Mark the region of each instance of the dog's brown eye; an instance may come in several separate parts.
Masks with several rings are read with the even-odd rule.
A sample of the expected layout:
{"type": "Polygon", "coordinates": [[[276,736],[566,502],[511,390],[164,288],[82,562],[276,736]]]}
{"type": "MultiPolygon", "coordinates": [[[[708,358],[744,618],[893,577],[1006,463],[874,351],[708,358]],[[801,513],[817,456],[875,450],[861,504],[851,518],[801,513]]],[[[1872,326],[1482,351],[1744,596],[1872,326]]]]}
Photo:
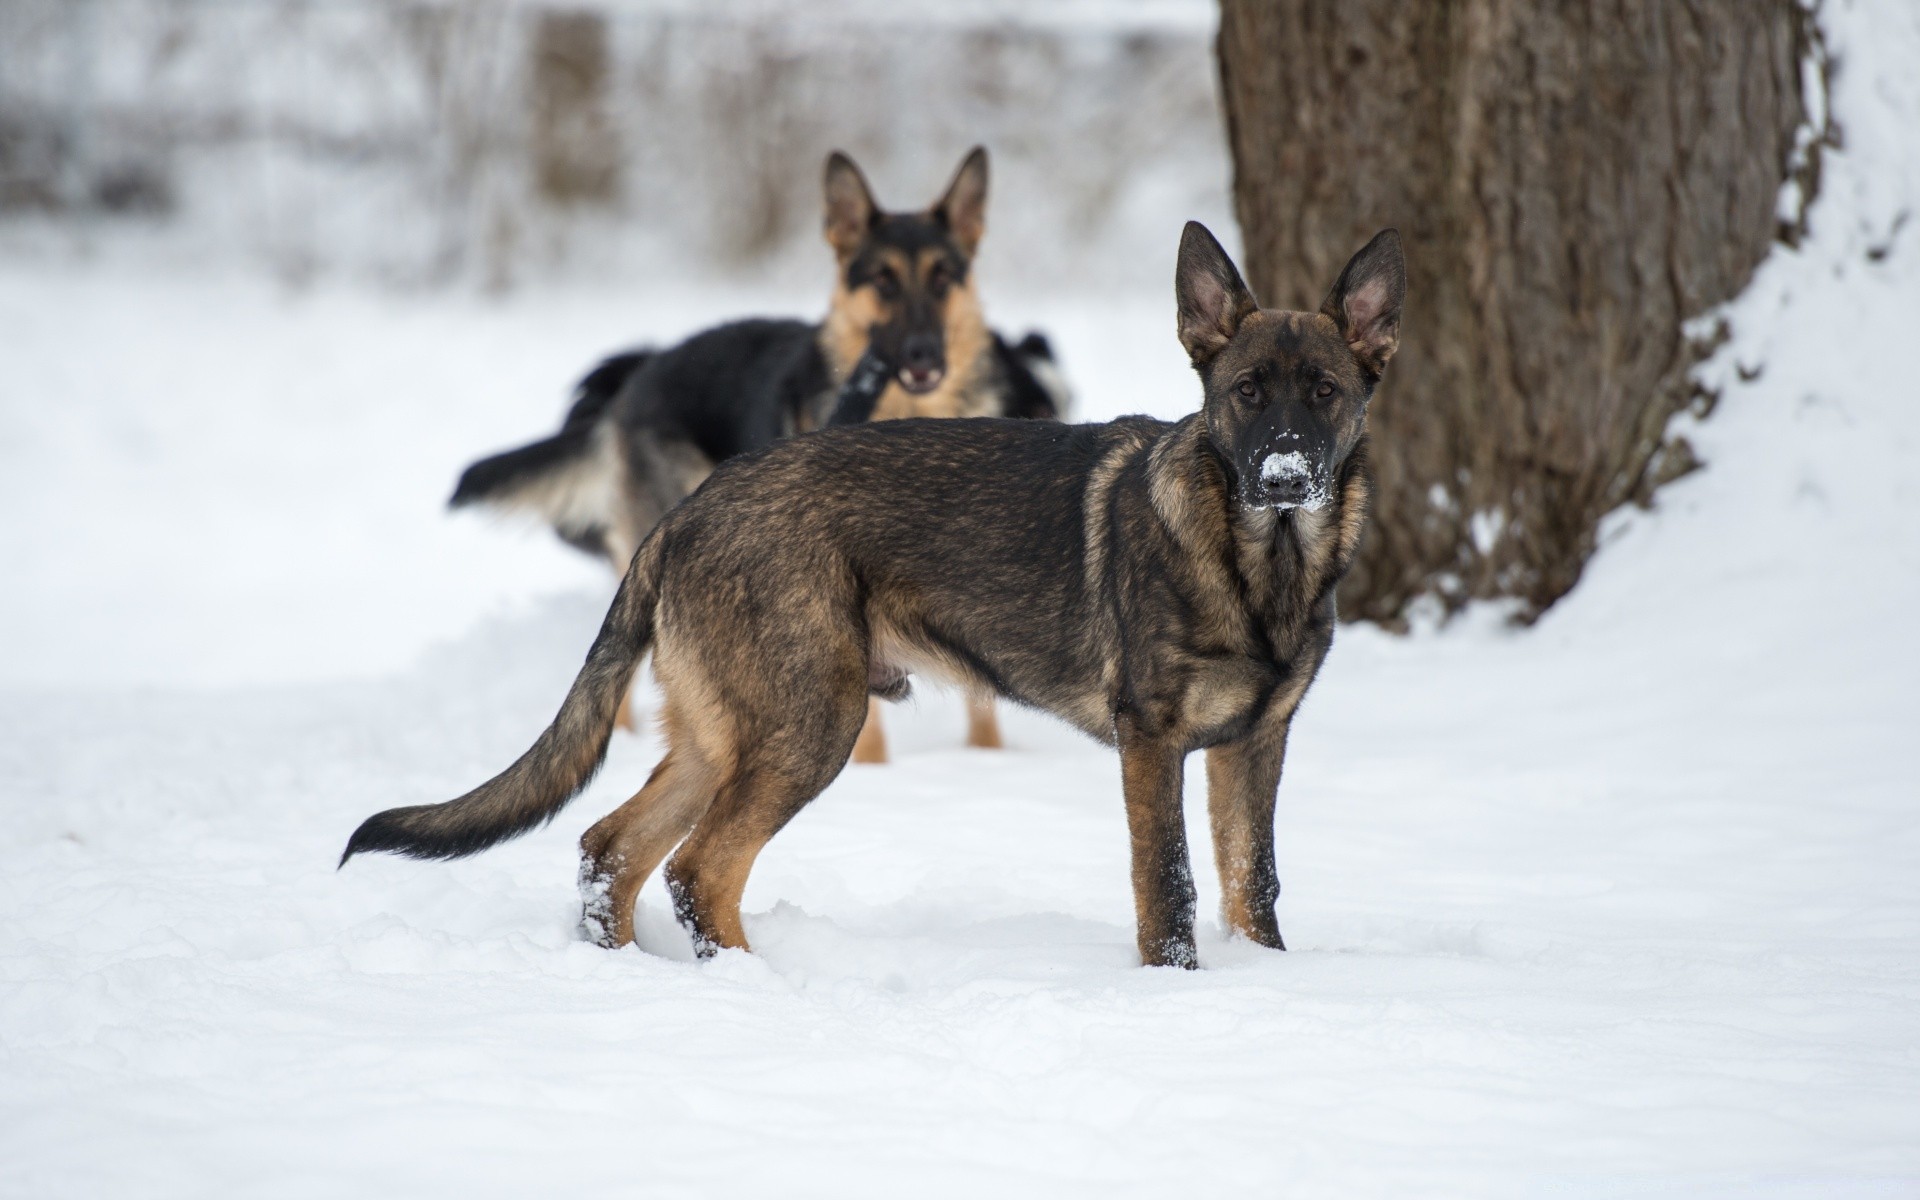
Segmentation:
{"type": "Polygon", "coordinates": [[[927,280],[928,288],[937,296],[946,290],[950,282],[949,274],[944,264],[935,264],[928,273],[927,280]]]}
{"type": "Polygon", "coordinates": [[[876,289],[882,297],[890,299],[899,292],[899,282],[897,276],[889,269],[884,269],[876,273],[873,281],[876,289]]]}
{"type": "Polygon", "coordinates": [[[1243,380],[1237,385],[1236,390],[1241,397],[1252,398],[1257,394],[1257,386],[1250,380],[1243,380]]]}
{"type": "Polygon", "coordinates": [[[1334,394],[1335,388],[1332,383],[1323,381],[1316,390],[1316,395],[1321,398],[1327,398],[1334,394]]]}

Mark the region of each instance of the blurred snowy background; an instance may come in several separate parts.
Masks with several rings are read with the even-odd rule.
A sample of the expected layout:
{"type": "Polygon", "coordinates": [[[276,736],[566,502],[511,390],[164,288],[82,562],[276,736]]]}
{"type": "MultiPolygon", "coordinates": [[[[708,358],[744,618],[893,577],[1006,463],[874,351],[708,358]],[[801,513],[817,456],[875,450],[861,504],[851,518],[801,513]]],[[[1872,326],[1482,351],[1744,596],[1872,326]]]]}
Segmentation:
{"type": "Polygon", "coordinates": [[[497,289],[530,280],[639,280],[690,271],[812,282],[819,277],[819,173],[830,148],[850,151],[894,207],[919,206],[935,196],[969,145],[993,149],[993,232],[985,262],[997,282],[1060,288],[1162,282],[1181,219],[1225,220],[1228,176],[1211,55],[1215,13],[1207,0],[1010,0],[618,1],[584,6],[479,0],[459,4],[358,0],[9,0],[0,18],[0,247],[11,255],[141,251],[159,261],[258,267],[293,283],[330,276],[406,284],[469,283],[497,289]]]}
{"type": "Polygon", "coordinates": [[[0,663],[0,679],[200,684],[388,671],[488,614],[601,576],[543,534],[445,519],[440,508],[461,465],[551,426],[576,378],[603,353],[642,341],[668,341],[732,316],[823,314],[833,265],[820,233],[822,162],[832,147],[854,153],[885,205],[917,209],[936,197],[971,144],[992,150],[989,231],[978,267],[990,319],[1005,329],[1047,328],[1083,393],[1108,392],[1087,414],[1185,410],[1190,379],[1169,327],[1171,265],[1181,223],[1198,215],[1233,240],[1211,41],[1216,16],[1207,0],[1061,0],[1057,3],[680,3],[398,3],[379,0],[17,0],[0,11],[0,260],[30,297],[9,331],[18,346],[51,349],[44,371],[6,379],[3,492],[37,519],[0,526],[16,584],[0,607],[23,647],[0,663]],[[77,612],[97,616],[84,647],[58,636],[77,612]],[[112,528],[112,553],[75,552],[112,528]],[[137,603],[138,627],[113,616],[137,603]]]}
{"type": "Polygon", "coordinates": [[[1920,1189],[1920,833],[1911,765],[1920,659],[1920,396],[1903,353],[1920,312],[1920,15],[1904,0],[1823,4],[1838,131],[1802,243],[1779,247],[1725,317],[1731,337],[1700,373],[1721,401],[1688,436],[1709,466],[1615,518],[1577,590],[1524,632],[1485,610],[1405,638],[1347,628],[1295,726],[1279,811],[1284,956],[1228,940],[1218,927],[1197,759],[1188,782],[1205,970],[1188,976],[1136,966],[1116,758],[1044,717],[1010,713],[1005,754],[959,750],[959,706],[932,689],[893,718],[896,764],[851,770],[769,847],[745,896],[755,953],[694,965],[656,882],[641,899],[642,949],[610,954],[574,941],[574,839],[646,778],[655,739],[618,738],[603,777],[549,829],[459,864],[334,860],[348,831],[372,810],[455,795],[501,766],[548,720],[612,592],[605,572],[536,531],[449,517],[441,506],[462,463],[549,427],[594,355],[749,312],[820,313],[830,264],[815,231],[819,160],[830,145],[852,150],[889,204],[923,204],[976,140],[996,155],[982,288],[996,324],[1052,332],[1086,418],[1190,412],[1198,393],[1172,336],[1171,263],[1181,220],[1232,230],[1204,2],[432,4],[261,0],[7,0],[0,4],[0,806],[0,1195],[1125,1195],[1172,1190],[1314,1195],[1906,1197],[1920,1189]]]}

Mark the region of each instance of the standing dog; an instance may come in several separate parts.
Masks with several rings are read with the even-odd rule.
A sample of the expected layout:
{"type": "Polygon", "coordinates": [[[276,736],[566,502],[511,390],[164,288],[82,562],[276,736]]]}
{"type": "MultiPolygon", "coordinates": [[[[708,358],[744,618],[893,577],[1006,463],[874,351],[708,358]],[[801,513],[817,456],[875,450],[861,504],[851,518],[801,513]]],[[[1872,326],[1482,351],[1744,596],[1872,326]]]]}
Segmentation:
{"type": "Polygon", "coordinates": [[[747,945],[738,907],[751,865],[764,844],[837,776],[861,727],[869,695],[904,696],[908,670],[926,670],[1051,712],[1119,749],[1141,959],[1149,965],[1196,966],[1193,885],[1182,817],[1182,760],[1206,749],[1210,817],[1226,922],[1234,932],[1278,950],[1273,815],[1290,721],[1333,641],[1336,585],[1352,561],[1368,506],[1367,403],[1397,345],[1405,275],[1398,235],[1385,230],[1351,259],[1317,313],[1261,310],[1210,233],[1187,225],[1176,271],[1179,337],[1204,385],[1203,410],[1174,424],[1141,417],[1077,427],[1010,421],[902,421],[827,431],[721,467],[695,497],[669,514],[637,553],[583,667],[553,723],[513,766],[449,803],[382,811],[356,829],[341,860],[370,849],[441,859],[470,854],[547,821],[586,784],[603,757],[618,706],[642,656],[652,648],[669,748],[642,791],[590,829],[582,840],[586,930],[607,947],[630,941],[636,893],[663,858],[676,912],[702,952],[747,945]]]}
{"type": "MultiPolygon", "coordinates": [[[[1012,347],[986,327],[971,270],[984,227],[987,153],[977,146],[966,156],[944,195],[924,213],[882,212],[856,164],[837,151],[827,160],[825,234],[838,259],[837,283],[825,322],[755,319],[719,326],[664,351],[636,351],[607,359],[584,378],[558,435],[479,461],[464,471],[450,504],[529,510],[546,519],[563,539],[625,571],[638,545],[664,514],[691,493],[723,461],[827,424],[840,390],[866,354],[897,369],[866,407],[872,417],[1061,417],[1067,399],[1045,339],[1036,333],[1012,347]]],[[[970,706],[969,745],[996,747],[1001,743],[990,697],[975,696],[970,706]]],[[[886,761],[878,709],[854,756],[858,762],[886,761]]]]}

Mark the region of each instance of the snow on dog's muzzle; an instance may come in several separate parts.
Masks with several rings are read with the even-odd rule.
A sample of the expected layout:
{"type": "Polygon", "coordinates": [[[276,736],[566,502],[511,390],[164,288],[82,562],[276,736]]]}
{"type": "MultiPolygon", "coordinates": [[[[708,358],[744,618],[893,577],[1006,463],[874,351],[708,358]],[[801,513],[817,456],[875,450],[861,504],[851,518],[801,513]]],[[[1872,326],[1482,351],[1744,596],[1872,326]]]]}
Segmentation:
{"type": "Polygon", "coordinates": [[[1297,508],[1318,512],[1332,499],[1326,464],[1310,459],[1303,450],[1271,448],[1257,458],[1258,470],[1250,489],[1249,502],[1256,507],[1273,507],[1284,511],[1297,508]]]}

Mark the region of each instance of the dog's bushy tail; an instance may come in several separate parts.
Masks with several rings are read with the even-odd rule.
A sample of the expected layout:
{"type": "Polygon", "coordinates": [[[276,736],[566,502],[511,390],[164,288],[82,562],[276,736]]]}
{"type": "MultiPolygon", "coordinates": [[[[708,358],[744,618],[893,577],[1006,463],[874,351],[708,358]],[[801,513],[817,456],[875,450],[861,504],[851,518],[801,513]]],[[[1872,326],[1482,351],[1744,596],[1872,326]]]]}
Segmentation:
{"type": "Polygon", "coordinates": [[[514,764],[488,782],[450,802],[385,810],[365,820],[351,836],[339,864],[364,851],[390,851],[421,859],[451,859],[471,855],[549,821],[587,785],[603,761],[619,708],[653,639],[661,573],[661,540],[656,532],[636,554],[587,657],[552,723],[514,764]]]}
{"type": "Polygon", "coordinates": [[[448,504],[455,509],[477,504],[501,509],[530,511],[546,519],[563,539],[590,552],[600,552],[619,493],[620,465],[618,447],[605,420],[627,380],[649,360],[651,351],[637,350],[609,357],[576,385],[575,398],[559,432],[548,438],[480,460],[465,469],[448,504]]]}

